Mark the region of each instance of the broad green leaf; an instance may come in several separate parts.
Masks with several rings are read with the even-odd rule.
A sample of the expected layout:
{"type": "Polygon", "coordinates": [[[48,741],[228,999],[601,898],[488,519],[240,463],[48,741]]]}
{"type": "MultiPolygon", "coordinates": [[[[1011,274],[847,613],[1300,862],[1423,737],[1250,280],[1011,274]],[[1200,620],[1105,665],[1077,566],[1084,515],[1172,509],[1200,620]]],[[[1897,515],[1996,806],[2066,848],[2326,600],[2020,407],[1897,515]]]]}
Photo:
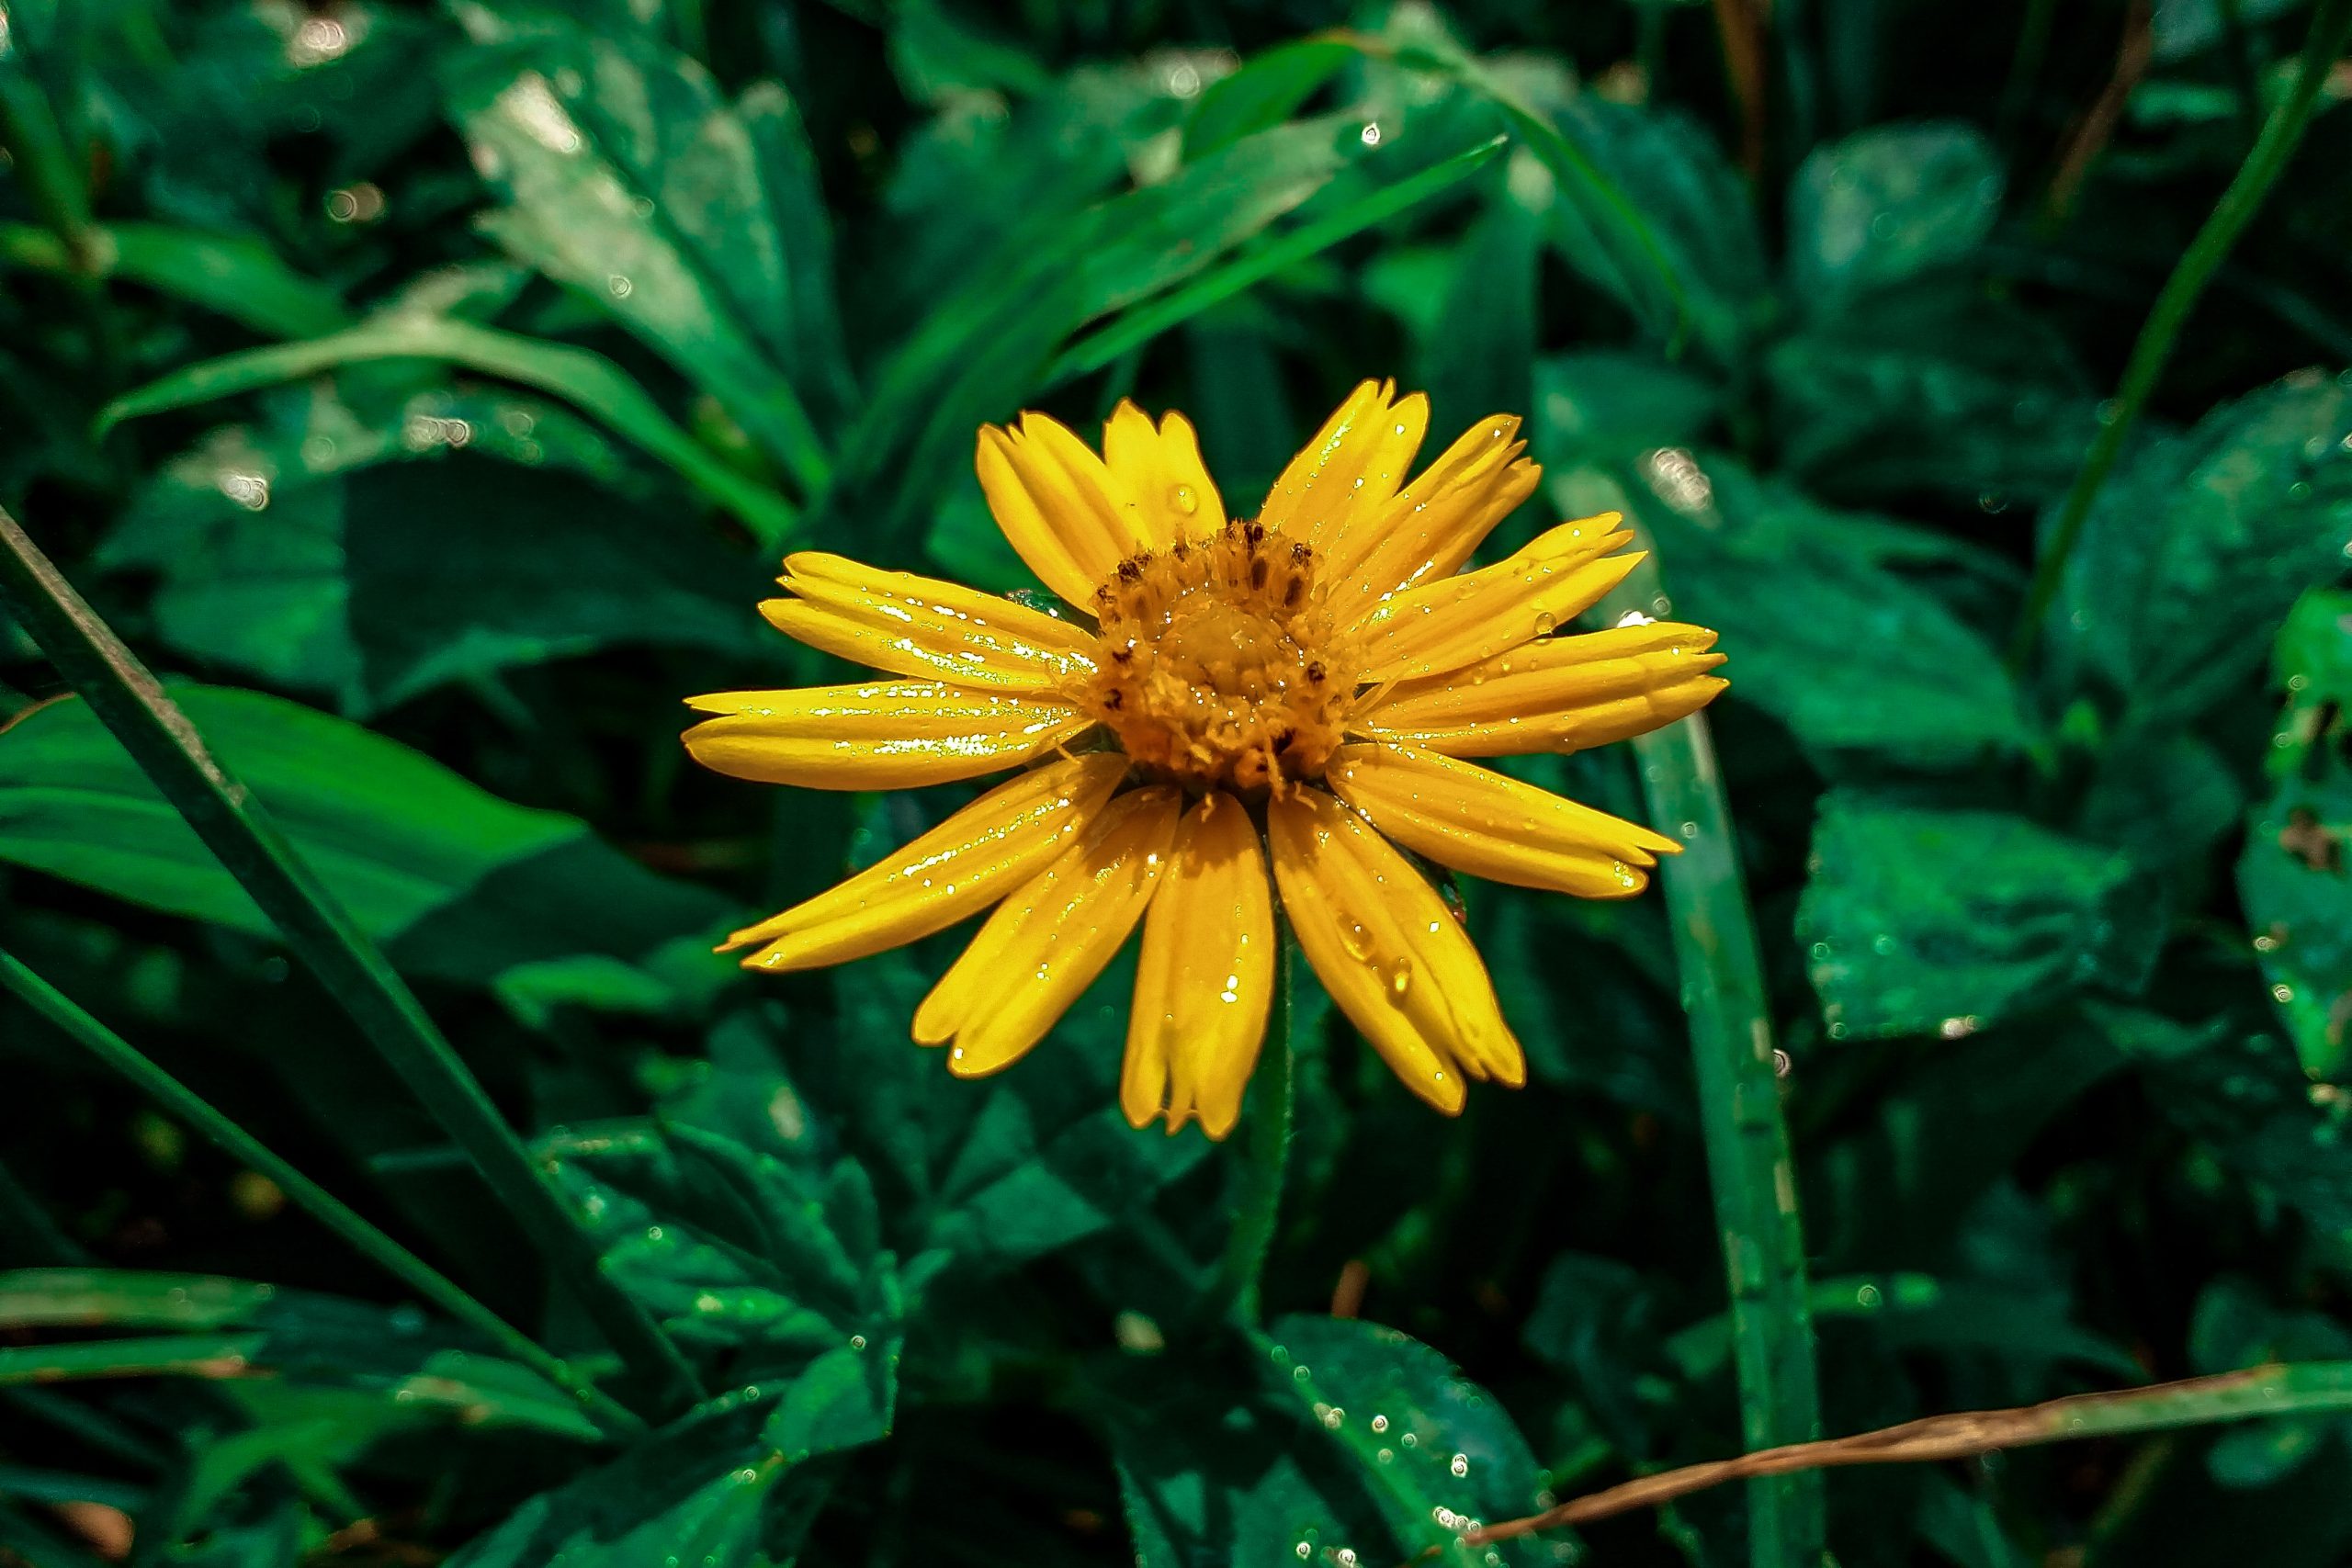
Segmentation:
{"type": "Polygon", "coordinates": [[[2148,717],[2177,721],[2194,716],[2236,691],[2260,665],[2273,635],[2301,592],[2334,581],[2352,537],[2352,383],[2308,371],[2212,411],[2187,434],[2155,440],[2126,457],[2100,493],[2068,566],[2050,630],[2051,655],[2062,679],[2104,690],[2148,717]]]}
{"type": "Polygon", "coordinates": [[[118,399],[101,414],[102,425],[277,385],[359,362],[408,359],[444,360],[548,392],[595,416],[612,431],[674,468],[714,501],[731,509],[764,545],[774,545],[792,525],[797,513],[780,495],[739,472],[678,427],[640,387],[611,361],[584,349],[527,338],[459,319],[395,310],[336,333],[236,354],[183,367],[118,399]]]}
{"type": "MultiPolygon", "coordinates": [[[[1475,1550],[1455,1544],[1458,1532],[1470,1525],[1532,1514],[1547,1506],[1543,1479],[1522,1437],[1493,1398],[1469,1382],[1442,1354],[1396,1330],[1353,1320],[1291,1315],[1270,1325],[1269,1382],[1291,1393],[1337,1446],[1353,1457],[1394,1540],[1406,1553],[1432,1552],[1437,1561],[1473,1568],[1492,1552],[1511,1564],[1550,1562],[1549,1545],[1521,1539],[1475,1550]]],[[[1297,1540],[1320,1522],[1309,1515],[1300,1518],[1297,1540]]]]}
{"type": "Polygon", "coordinates": [[[1973,127],[1956,122],[1925,121],[1875,127],[1810,153],[1791,184],[1788,200],[1788,267],[1792,289],[1801,303],[1816,310],[1849,294],[1965,262],[1974,254],[1998,218],[2005,183],[2000,162],[1988,140],[1973,127]]]}
{"type": "Polygon", "coordinates": [[[1288,41],[1263,51],[1202,91],[1183,126],[1182,152],[1188,162],[1207,156],[1242,138],[1285,121],[1341,71],[1358,59],[1354,46],[1338,39],[1310,37],[1288,41]]]}
{"type": "Polygon", "coordinates": [[[1813,840],[1812,871],[1797,916],[1797,940],[1809,945],[1809,974],[1833,1035],[1964,1034],[2092,983],[2128,991],[2139,987],[2164,932],[2164,915],[2127,857],[2003,812],[1926,807],[1841,789],[1825,797],[1813,840]]]}
{"type": "MultiPolygon", "coordinates": [[[[2243,1275],[2224,1275],[2209,1282],[2198,1297],[2188,1336],[2190,1359],[2199,1371],[2210,1373],[2287,1361],[2341,1359],[2352,1354],[2352,1333],[2321,1312],[2284,1310],[2268,1300],[2256,1281],[2243,1275]]],[[[2343,1418],[2303,1417],[2245,1425],[2222,1433],[2207,1453],[2207,1470],[2219,1483],[2236,1490],[2269,1486],[2308,1462],[2321,1444],[2348,1427],[2343,1418]]]]}
{"type": "Polygon", "coordinates": [[[1523,150],[1506,164],[1504,181],[1461,242],[1430,333],[1418,349],[1419,384],[1430,396],[1433,428],[1449,432],[1497,412],[1522,413],[1533,405],[1532,354],[1539,335],[1538,269],[1542,237],[1542,217],[1520,193],[1531,180],[1548,196],[1549,178],[1523,150]]]}
{"type": "Polygon", "coordinates": [[[1540,358],[1534,367],[1534,410],[1548,464],[1621,463],[1660,447],[1688,447],[1703,440],[1723,415],[1725,391],[1710,378],[1645,355],[1619,350],[1588,349],[1540,358]]]}
{"type": "Polygon", "coordinates": [[[273,398],[261,423],[220,429],[151,481],[98,556],[101,566],[149,568],[163,577],[153,605],[158,631],[175,649],[288,686],[330,692],[354,715],[397,705],[431,687],[506,668],[631,643],[668,644],[738,655],[768,646],[748,608],[765,577],[707,535],[676,529],[658,510],[677,501],[600,432],[562,408],[489,389],[434,389],[394,402],[353,403],[321,390],[273,398]],[[470,515],[474,506],[494,510],[500,525],[484,529],[470,515]]]}
{"type": "Polygon", "coordinates": [[[2097,432],[2094,395],[2064,341],[2038,318],[1976,288],[1929,278],[1865,295],[1838,311],[1815,318],[1773,345],[1763,361],[1782,463],[1822,495],[1863,501],[1939,492],[1996,512],[2041,504],[2065,490],[2097,432]]]}
{"type": "MultiPolygon", "coordinates": [[[[742,116],[722,102],[707,72],[639,33],[594,33],[549,10],[515,18],[476,4],[458,11],[480,49],[453,61],[447,74],[450,107],[480,170],[508,204],[482,221],[511,254],[582,291],[714,396],[771,458],[784,464],[804,492],[823,483],[828,460],[791,376],[802,339],[794,301],[799,289],[830,283],[786,260],[791,237],[780,232],[760,150],[742,116]]],[[[763,137],[772,141],[797,131],[773,87],[766,96],[763,137]]],[[[827,303],[808,314],[830,320],[827,303]]]]}
{"type": "MultiPolygon", "coordinates": [[[[1996,571],[1974,552],[1939,535],[1865,514],[1832,511],[1785,486],[1758,479],[1733,461],[1670,446],[1648,452],[1628,468],[1559,468],[1549,492],[1562,516],[1620,510],[1637,515],[1658,543],[1671,598],[1648,610],[1716,628],[1735,700],[1755,703],[1785,724],[1816,763],[1833,773],[1865,757],[1937,768],[2034,747],[2013,686],[1989,641],[1924,581],[1931,573],[1963,581],[1996,571]]],[[[1548,453],[1555,439],[1546,423],[1537,450],[1548,453]]]]}
{"type": "MultiPolygon", "coordinates": [[[[123,223],[92,230],[97,274],[141,284],[223,314],[267,336],[299,338],[332,332],[348,324],[351,316],[334,289],[297,273],[266,246],[246,236],[212,234],[154,223],[123,223]]],[[[63,243],[48,232],[20,225],[0,225],[0,261],[62,274],[75,269],[63,243]]]]}
{"type": "Polygon", "coordinates": [[[2286,706],[2267,764],[2271,776],[2281,777],[2308,770],[2315,750],[2333,739],[2332,712],[2352,705],[2352,592],[2316,588],[2304,593],[2295,604],[2278,635],[2272,654],[2272,683],[2286,693],[2286,706]]]}
{"type": "MultiPolygon", "coordinates": [[[[395,963],[432,976],[482,982],[514,964],[591,952],[635,961],[673,938],[710,928],[724,915],[721,901],[700,890],[663,881],[598,841],[576,818],[509,805],[399,743],[281,698],[227,688],[178,685],[171,694],[191,723],[272,812],[301,853],[371,937],[388,945],[395,963]]],[[[67,700],[40,709],[0,736],[0,858],[155,908],[266,937],[272,927],[82,702],[67,700]]]]}
{"type": "Polygon", "coordinates": [[[707,1568],[768,1568],[767,1536],[790,1467],[762,1431],[775,1402],[732,1394],[711,1403],[619,1459],[527,1501],[503,1522],[447,1560],[451,1568],[638,1568],[670,1562],[707,1568]]]}

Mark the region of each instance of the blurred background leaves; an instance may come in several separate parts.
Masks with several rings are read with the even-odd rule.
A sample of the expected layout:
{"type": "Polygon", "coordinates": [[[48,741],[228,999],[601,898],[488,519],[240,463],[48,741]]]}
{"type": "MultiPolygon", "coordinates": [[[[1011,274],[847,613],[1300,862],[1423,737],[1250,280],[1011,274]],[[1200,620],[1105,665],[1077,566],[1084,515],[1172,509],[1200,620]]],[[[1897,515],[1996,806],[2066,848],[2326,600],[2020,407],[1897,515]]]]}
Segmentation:
{"type": "MultiPolygon", "coordinates": [[[[1233,1152],[1129,1131],[1113,1105],[1127,971],[1116,964],[1035,1056],[987,1085],[956,1083],[904,1032],[954,933],[831,974],[743,980],[710,942],[924,830],[953,800],[773,795],[692,772],[674,743],[687,694],[826,678],[829,663],[767,633],[752,606],[791,547],[1023,588],[969,472],[973,427],[1035,405],[1091,427],[1124,395],[1191,415],[1227,503],[1242,513],[1346,388],[1372,374],[1430,390],[1438,428],[1521,412],[1550,482],[1496,537],[1508,550],[1558,515],[1622,509],[1656,544],[1658,613],[1719,626],[1735,685],[1713,714],[1793,1141],[1826,1429],[2284,1359],[2343,1358],[2352,1328],[2352,904],[2343,704],[2352,693],[2352,340],[2344,68],[2319,74],[2309,133],[2210,286],[2062,562],[2042,551],[2159,289],[2294,83],[2305,36],[2342,6],[2249,0],[1494,5],[984,6],[952,2],[10,0],[0,21],[0,500],[141,655],[424,1002],[555,1180],[616,1282],[684,1348],[708,1398],[640,1442],[613,1442],[538,1374],[412,1302],[296,1208],[0,998],[0,1562],[262,1564],[1396,1562],[1793,1563],[1728,1492],[1542,1540],[1460,1548],[1463,1527],[1740,1444],[1733,1333],[1665,901],[1589,907],[1476,884],[1458,890],[1531,1059],[1532,1086],[1436,1121],[1301,987],[1297,1134],[1258,1330],[1200,1319],[1226,1247],[1233,1152]],[[2037,562],[2057,590],[2012,657],[2037,562]]],[[[476,1175],[22,630],[0,622],[0,945],[559,1354],[608,1372],[604,1342],[476,1175]]],[[[2352,1551],[2343,1423],[2321,1416],[1830,1481],[1827,1537],[1841,1563],[2329,1564],[2352,1551]]],[[[1527,775],[1631,816],[1659,780],[1617,752],[1528,760],[1527,775]]]]}

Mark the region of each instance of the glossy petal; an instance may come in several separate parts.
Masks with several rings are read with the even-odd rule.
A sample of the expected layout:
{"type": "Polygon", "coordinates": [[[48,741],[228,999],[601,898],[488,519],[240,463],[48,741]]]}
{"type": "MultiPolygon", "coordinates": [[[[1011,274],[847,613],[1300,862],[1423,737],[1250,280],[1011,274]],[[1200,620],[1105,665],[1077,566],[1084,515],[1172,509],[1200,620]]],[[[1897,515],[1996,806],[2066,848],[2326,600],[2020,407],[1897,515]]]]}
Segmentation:
{"type": "Polygon", "coordinates": [[[1389,502],[1336,539],[1326,570],[1338,622],[1346,627],[1371,615],[1386,595],[1452,574],[1467,561],[1489,532],[1533,491],[1542,470],[1519,457],[1525,445],[1514,438],[1521,422],[1514,416],[1494,416],[1471,429],[1389,502]]]}
{"type": "Polygon", "coordinates": [[[1277,935],[1265,863],[1257,829],[1238,799],[1216,791],[1182,818],[1170,867],[1146,917],[1121,1084],[1121,1101],[1128,1120],[1138,1128],[1163,1112],[1171,1134],[1196,1114],[1209,1137],[1222,1139],[1237,1122],[1245,1087],[1258,1055],[1272,999],[1277,935]]]}
{"type": "Polygon", "coordinates": [[[1498,655],[1567,625],[1607,594],[1645,557],[1643,551],[1610,556],[1633,536],[1614,529],[1617,513],[1559,525],[1504,561],[1478,570],[1430,581],[1384,600],[1354,631],[1363,652],[1359,679],[1366,682],[1408,679],[1451,671],[1498,655]]]}
{"type": "Polygon", "coordinates": [[[1518,1086],[1525,1080],[1521,1046],[1503,1022],[1490,981],[1469,938],[1426,879],[1355,813],[1321,791],[1305,790],[1270,804],[1268,818],[1275,876],[1292,931],[1333,999],[1409,1089],[1447,1113],[1457,1113],[1464,1101],[1464,1077],[1518,1086]]]}
{"type": "Polygon", "coordinates": [[[718,772],[761,782],[825,789],[908,788],[977,777],[1030,761],[1079,734],[1093,721],[1064,701],[1004,692],[978,692],[934,682],[888,682],[795,689],[718,694],[688,699],[691,706],[719,715],[685,731],[683,742],[698,762],[718,772]]]}
{"type": "Polygon", "coordinates": [[[1378,513],[1396,494],[1427,431],[1428,404],[1421,393],[1396,399],[1393,382],[1362,382],[1312,441],[1293,458],[1270,492],[1259,519],[1268,529],[1282,532],[1324,550],[1378,513]]]}
{"type": "Polygon", "coordinates": [[[1010,543],[1046,585],[1073,605],[1091,611],[1096,588],[1107,581],[1120,560],[1151,545],[1121,487],[1099,457],[1067,428],[1046,415],[1026,412],[1014,430],[981,427],[976,466],[990,510],[1010,543]]]}
{"type": "Polygon", "coordinates": [[[1435,862],[1488,880],[1594,897],[1621,897],[1641,891],[1657,854],[1678,852],[1679,845],[1659,834],[1482,767],[1417,749],[1360,742],[1340,749],[1326,776],[1332,790],[1389,839],[1435,862]]]}
{"type": "Polygon", "coordinates": [[[764,601],[760,610],[777,628],[813,647],[885,671],[960,684],[1038,693],[1083,680],[1092,671],[1091,637],[1068,623],[1007,599],[919,575],[874,569],[839,556],[803,551],[786,558],[784,583],[797,597],[764,601]]]}
{"type": "Polygon", "coordinates": [[[1044,869],[1090,826],[1126,772],[1126,760],[1114,753],[1099,753],[1049,764],[1001,784],[899,852],[820,895],[731,936],[728,948],[759,945],[744,966],[787,971],[841,963],[907,943],[979,911],[1044,869]]]}
{"type": "Polygon", "coordinates": [[[1178,539],[1204,538],[1221,530],[1227,520],[1221,497],[1203,460],[1193,427],[1180,412],[1167,412],[1157,430],[1139,407],[1123,399],[1107,424],[1104,438],[1104,462],[1132,513],[1135,529],[1159,549],[1178,539]]]}
{"type": "Polygon", "coordinates": [[[1589,634],[1544,639],[1451,673],[1398,684],[1374,698],[1358,718],[1356,728],[1374,739],[1420,746],[1450,756],[1467,757],[1578,750],[1646,732],[1699,709],[1728,682],[1705,672],[1724,661],[1709,650],[1716,635],[1705,628],[1676,623],[1650,622],[1589,634]]]}
{"type": "Polygon", "coordinates": [[[1106,806],[1084,838],[1003,901],[921,1006],[914,1018],[912,1034],[920,1043],[949,1045],[949,1069],[959,1077],[980,1077],[1010,1066],[1040,1040],[1107,964],[1144,914],[1174,843],[1181,806],[1180,791],[1164,785],[1129,791],[1106,806]]]}

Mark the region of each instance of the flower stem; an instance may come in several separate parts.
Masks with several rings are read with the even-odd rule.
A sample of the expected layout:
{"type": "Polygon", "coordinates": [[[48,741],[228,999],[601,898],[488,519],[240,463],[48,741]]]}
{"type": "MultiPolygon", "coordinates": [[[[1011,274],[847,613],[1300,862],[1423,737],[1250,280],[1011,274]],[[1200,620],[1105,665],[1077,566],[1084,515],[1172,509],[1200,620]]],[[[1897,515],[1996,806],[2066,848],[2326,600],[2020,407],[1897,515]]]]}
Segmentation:
{"type": "Polygon", "coordinates": [[[2268,114],[2253,148],[2160,292],[2138,337],[2121,378],[2111,417],[2102,427],[2064,502],[2041,553],[2008,651],[2011,672],[2023,671],[2096,498],[2120,455],[2125,441],[2166,365],[2179,334],[2211,279],[2222,265],[2287,165],[2312,117],[2318,93],[2352,33],[2352,0],[2323,0],[2316,9],[2291,87],[2268,114]]]}
{"type": "Polygon", "coordinates": [[[1276,949],[1273,998],[1265,1048],[1255,1074],[1244,1162],[1238,1171],[1235,1219],[1215,1285],[1203,1302],[1202,1317],[1205,1323],[1234,1316],[1254,1326],[1261,1317],[1260,1285],[1264,1264],[1275,1231],[1286,1170],[1294,1109],[1294,1062],[1290,990],[1293,964],[1286,934],[1276,949]]]}

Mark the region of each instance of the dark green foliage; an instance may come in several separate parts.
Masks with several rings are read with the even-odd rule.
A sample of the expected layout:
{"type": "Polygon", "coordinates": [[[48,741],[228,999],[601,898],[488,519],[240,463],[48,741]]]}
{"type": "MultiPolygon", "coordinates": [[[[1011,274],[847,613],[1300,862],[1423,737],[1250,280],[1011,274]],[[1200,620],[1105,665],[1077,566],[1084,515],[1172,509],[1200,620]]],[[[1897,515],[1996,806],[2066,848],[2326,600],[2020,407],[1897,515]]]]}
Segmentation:
{"type": "MultiPolygon", "coordinates": [[[[450,0],[434,6],[17,0],[0,28],[0,502],[138,654],[377,949],[447,1038],[443,1089],[469,1077],[525,1141],[493,1186],[478,1175],[483,1135],[430,1114],[246,891],[17,623],[0,614],[0,947],[455,1282],[447,1317],[0,993],[0,1564],[93,1568],[130,1525],[141,1568],[448,1562],[459,1568],[1527,1565],[1565,1562],[1815,1568],[1812,1482],[1712,1493],[1571,1533],[1464,1547],[1462,1529],[1788,1431],[1815,1407],[1826,1433],[2263,1363],[2352,1359],[2352,378],[2346,111],[2329,96],[2124,434],[2113,399],[2148,310],[2341,0],[1994,5],[981,6],[965,0],[450,0]],[[1657,555],[1620,604],[1716,627],[1734,686],[1695,737],[1508,767],[1687,840],[1673,895],[1596,905],[1463,881],[1460,902],[1529,1056],[1531,1083],[1442,1122],[1401,1090],[1301,976],[1291,1006],[1297,1118],[1270,1258],[1250,1292],[1226,1275],[1251,1117],[1231,1148],[1128,1127],[1114,1100],[1133,962],[1119,961],[1028,1060],[975,1084],[905,1037],[964,931],[829,973],[744,977],[712,943],[926,829],[969,792],[865,799],[777,793],[697,772],[676,745],[688,694],[842,678],[758,618],[783,552],[808,547],[1024,590],[970,471],[975,426],[1042,407],[1091,435],[1121,396],[1188,413],[1236,515],[1363,376],[1428,389],[1436,443],[1488,412],[1521,412],[1546,480],[1487,558],[1564,515],[1621,511],[1657,555]],[[2052,532],[2102,429],[2123,439],[2061,561],[2052,532]],[[667,1335],[701,1397],[649,1373],[635,1314],[667,1335]],[[566,1283],[551,1227],[601,1264],[566,1283]],[[514,1181],[536,1170],[554,1196],[517,1219],[514,1181]],[[583,1376],[648,1418],[567,1396],[583,1376]],[[2019,638],[2037,563],[2055,592],[2019,638]]],[[[2352,1548],[2352,1443],[2338,1398],[2274,1421],[1828,1480],[1826,1540],[1846,1568],[2332,1564],[2352,1548]]]]}

